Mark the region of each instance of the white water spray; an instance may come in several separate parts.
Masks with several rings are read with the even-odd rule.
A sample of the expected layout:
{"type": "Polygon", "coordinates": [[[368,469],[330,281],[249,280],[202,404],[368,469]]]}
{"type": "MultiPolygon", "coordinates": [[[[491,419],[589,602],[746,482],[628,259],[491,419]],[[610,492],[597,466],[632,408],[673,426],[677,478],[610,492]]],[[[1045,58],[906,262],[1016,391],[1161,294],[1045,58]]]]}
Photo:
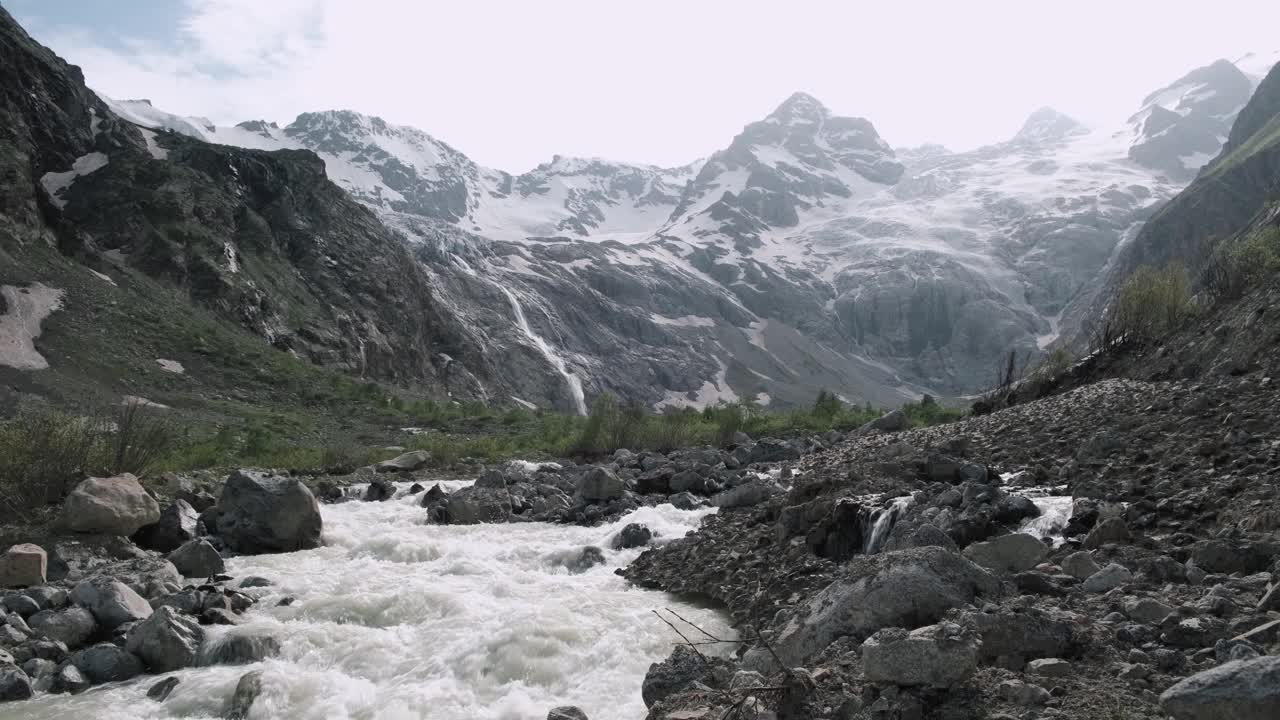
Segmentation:
{"type": "Polygon", "coordinates": [[[535,332],[528,321],[521,303],[515,293],[505,286],[497,285],[507,297],[515,315],[518,326],[527,338],[541,351],[544,356],[566,381],[574,401],[576,410],[579,415],[587,415],[587,410],[582,382],[579,377],[568,369],[566,362],[545,339],[535,332]]]}
{"type": "Polygon", "coordinates": [[[1073,496],[1044,496],[1030,498],[1041,512],[1038,517],[1028,519],[1023,523],[1018,532],[1030,534],[1037,538],[1051,538],[1055,547],[1061,545],[1065,540],[1064,532],[1073,512],[1073,496]]]}
{"type": "MultiPolygon", "coordinates": [[[[229,559],[227,572],[239,578],[257,574],[272,580],[242,626],[205,628],[213,635],[268,632],[280,640],[281,656],[251,665],[190,668],[167,674],[181,681],[163,704],[144,697],[159,675],[94,688],[77,696],[39,694],[34,700],[0,704],[0,720],[91,718],[98,720],[170,720],[221,717],[241,674],[263,669],[263,692],[253,706],[251,720],[542,720],[554,705],[579,705],[589,717],[639,720],[647,715],[639,690],[649,664],[665,658],[680,639],[651,612],[668,607],[719,637],[734,637],[723,615],[683,603],[663,593],[633,588],[613,571],[631,562],[642,550],[612,551],[608,541],[629,522],[643,523],[664,539],[675,539],[696,528],[707,510],[683,512],[668,505],[638,510],[612,524],[592,528],[534,523],[464,526],[429,525],[417,497],[401,495],[387,502],[354,502],[324,507],[324,546],[315,550],[229,559]],[[587,544],[603,547],[606,564],[572,575],[556,559],[587,544]],[[291,606],[277,607],[283,597],[297,598],[291,606]]],[[[448,490],[467,483],[445,483],[448,490]]]]}
{"type": "Polygon", "coordinates": [[[883,546],[898,519],[910,506],[913,502],[913,496],[902,496],[894,499],[889,507],[878,510],[874,517],[874,522],[869,534],[864,543],[864,554],[876,554],[883,546]]]}

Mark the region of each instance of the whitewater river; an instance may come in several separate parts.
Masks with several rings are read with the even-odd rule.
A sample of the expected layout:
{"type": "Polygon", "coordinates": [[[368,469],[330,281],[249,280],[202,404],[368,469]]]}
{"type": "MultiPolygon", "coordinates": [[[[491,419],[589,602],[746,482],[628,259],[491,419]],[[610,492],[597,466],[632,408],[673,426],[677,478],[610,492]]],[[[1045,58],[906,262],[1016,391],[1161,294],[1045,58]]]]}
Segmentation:
{"type": "Polygon", "coordinates": [[[0,705],[0,719],[91,718],[97,720],[220,717],[240,675],[263,668],[263,691],[249,716],[255,720],[277,719],[354,720],[543,720],[551,706],[578,705],[594,720],[639,720],[646,715],[639,688],[649,663],[665,658],[678,638],[650,612],[667,606],[722,637],[731,635],[720,613],[682,603],[665,594],[632,588],[612,571],[632,561],[641,550],[609,551],[609,540],[628,522],[641,522],[665,538],[676,538],[695,528],[705,511],[682,512],[669,505],[642,509],[610,525],[593,528],[529,524],[452,527],[428,525],[415,497],[398,497],[388,502],[353,502],[323,507],[325,547],[310,551],[231,559],[227,572],[240,578],[258,574],[277,583],[248,614],[249,622],[237,628],[210,628],[211,633],[269,631],[283,643],[281,656],[254,665],[196,668],[173,673],[182,681],[163,705],[145,698],[145,691],[162,676],[145,676],[132,682],[98,687],[76,697],[40,695],[35,700],[0,705]],[[581,574],[570,574],[557,559],[586,545],[603,547],[607,562],[581,574]],[[297,599],[292,606],[275,606],[286,595],[297,599]]]}

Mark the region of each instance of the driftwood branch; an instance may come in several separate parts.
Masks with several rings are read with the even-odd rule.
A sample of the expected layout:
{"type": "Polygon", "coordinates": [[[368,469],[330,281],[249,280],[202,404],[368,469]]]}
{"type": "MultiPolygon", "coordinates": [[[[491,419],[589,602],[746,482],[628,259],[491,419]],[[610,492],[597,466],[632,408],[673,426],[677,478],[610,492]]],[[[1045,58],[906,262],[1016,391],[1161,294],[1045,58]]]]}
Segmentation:
{"type": "MultiPolygon", "coordinates": [[[[726,644],[731,645],[745,645],[755,641],[761,643],[770,654],[789,680],[792,675],[790,669],[785,667],[778,656],[758,632],[753,632],[755,638],[735,639],[726,639],[718,637],[669,608],[664,608],[668,613],[706,638],[696,642],[692,640],[679,628],[657,610],[652,611],[659,619],[681,638],[681,644],[690,648],[697,656],[710,675],[714,670],[711,662],[698,648],[702,647],[726,644]]],[[[748,700],[751,700],[751,710],[757,709],[759,701],[756,693],[780,693],[785,690],[785,686],[757,686],[728,689],[717,689],[722,698],[728,705],[724,714],[720,715],[720,720],[730,720],[741,719],[748,700]]]]}

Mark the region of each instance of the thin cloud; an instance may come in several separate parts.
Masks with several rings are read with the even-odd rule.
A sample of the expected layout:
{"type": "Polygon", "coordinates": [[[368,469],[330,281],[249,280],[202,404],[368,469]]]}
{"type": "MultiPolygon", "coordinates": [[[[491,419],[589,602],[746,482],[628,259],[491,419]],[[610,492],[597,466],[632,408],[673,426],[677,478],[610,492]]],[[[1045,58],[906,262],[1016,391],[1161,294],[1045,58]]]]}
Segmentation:
{"type": "Polygon", "coordinates": [[[794,0],[784,6],[763,0],[656,1],[631,5],[584,0],[433,2],[318,0],[192,0],[173,36],[105,43],[72,23],[37,36],[83,68],[91,85],[115,97],[146,97],[165,110],[229,123],[260,118],[286,123],[302,111],[349,108],[422,128],[487,165],[520,172],[557,154],[596,156],[674,166],[724,147],[745,124],[762,117],[796,89],[812,93],[838,114],[865,116],[896,147],[932,141],[962,150],[1011,137],[1030,112],[1047,104],[1095,126],[1124,120],[1147,93],[1214,59],[1275,48],[1269,29],[1280,23],[1280,4],[1261,6],[1251,0],[1219,0],[1212,13],[1196,2],[1082,0],[1068,8],[1020,1],[848,3],[794,0]]]}

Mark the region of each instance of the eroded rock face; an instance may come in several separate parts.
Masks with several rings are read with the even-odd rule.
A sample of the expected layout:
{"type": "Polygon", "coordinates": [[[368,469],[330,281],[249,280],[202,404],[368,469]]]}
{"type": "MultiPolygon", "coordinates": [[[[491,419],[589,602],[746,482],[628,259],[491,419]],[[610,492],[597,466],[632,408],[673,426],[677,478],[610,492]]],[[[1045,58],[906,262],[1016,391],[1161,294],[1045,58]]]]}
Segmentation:
{"type": "Polygon", "coordinates": [[[81,482],[66,498],[61,513],[62,522],[65,527],[77,532],[113,534],[127,537],[136,533],[141,527],[157,522],[160,518],[159,506],[140,484],[135,476],[127,474],[108,478],[89,478],[81,482]]]}
{"type": "Polygon", "coordinates": [[[266,476],[253,471],[237,470],[228,477],[217,507],[216,533],[228,547],[238,552],[249,554],[292,551],[319,547],[322,521],[317,501],[304,484],[295,478],[266,476]]]}

